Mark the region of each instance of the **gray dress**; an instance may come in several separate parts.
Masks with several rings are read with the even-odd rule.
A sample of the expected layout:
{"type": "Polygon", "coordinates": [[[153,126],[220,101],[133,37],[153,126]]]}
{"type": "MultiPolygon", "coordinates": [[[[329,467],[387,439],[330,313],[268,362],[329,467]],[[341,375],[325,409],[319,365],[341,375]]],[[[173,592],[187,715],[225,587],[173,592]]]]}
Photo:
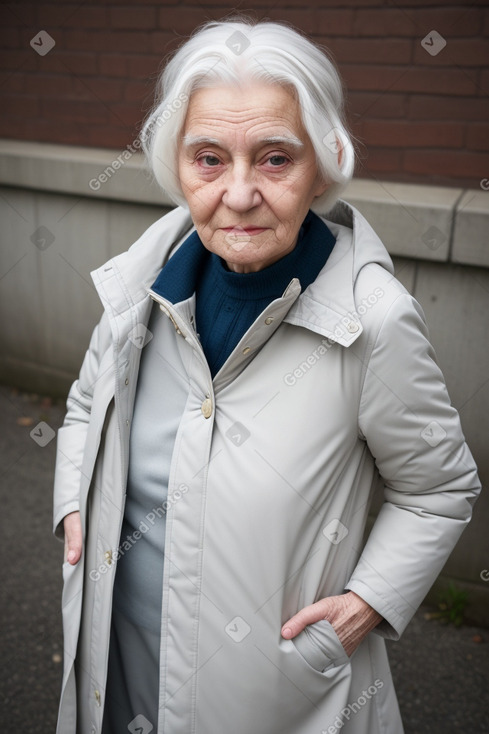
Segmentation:
{"type": "Polygon", "coordinates": [[[185,371],[181,363],[170,365],[181,378],[178,390],[167,391],[160,378],[162,361],[166,359],[159,319],[166,317],[154,303],[148,327],[153,336],[142,351],[131,433],[127,494],[114,589],[111,633],[103,734],[118,734],[129,731],[150,731],[150,724],[157,729],[158,708],[160,638],[165,530],[165,502],[167,498],[170,466],[174,443],[179,421],[172,425],[160,419],[170,405],[169,415],[179,416],[183,412],[189,391],[185,371]]]}

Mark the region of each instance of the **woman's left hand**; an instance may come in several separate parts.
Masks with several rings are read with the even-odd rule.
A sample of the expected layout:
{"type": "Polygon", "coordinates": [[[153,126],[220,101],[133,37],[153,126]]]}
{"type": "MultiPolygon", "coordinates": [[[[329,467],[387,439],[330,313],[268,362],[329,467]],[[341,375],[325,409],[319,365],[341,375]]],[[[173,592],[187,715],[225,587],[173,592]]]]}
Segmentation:
{"type": "Polygon", "coordinates": [[[308,625],[326,619],[332,625],[348,656],[351,656],[358,646],[370,631],[382,620],[382,616],[360,597],[353,592],[348,592],[343,595],[328,597],[304,608],[284,623],[281,632],[284,639],[291,639],[301,632],[308,625]]]}

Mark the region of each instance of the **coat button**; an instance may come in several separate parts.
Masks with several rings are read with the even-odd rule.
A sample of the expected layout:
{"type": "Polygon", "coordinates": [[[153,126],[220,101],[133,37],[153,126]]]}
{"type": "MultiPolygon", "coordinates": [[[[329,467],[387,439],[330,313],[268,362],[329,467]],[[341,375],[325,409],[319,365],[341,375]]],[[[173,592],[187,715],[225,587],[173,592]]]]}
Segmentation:
{"type": "Polygon", "coordinates": [[[349,322],[346,327],[349,333],[356,333],[359,329],[360,328],[358,324],[354,322],[349,322]]]}
{"type": "Polygon", "coordinates": [[[265,324],[268,325],[270,325],[274,320],[274,318],[272,317],[267,317],[265,320],[265,324]]]}
{"type": "Polygon", "coordinates": [[[113,551],[109,550],[104,553],[104,555],[105,559],[108,565],[111,565],[112,563],[112,552],[113,551]]]}
{"type": "Polygon", "coordinates": [[[129,384],[129,380],[127,377],[125,380],[125,385],[127,386],[129,384]]]}
{"type": "Polygon", "coordinates": [[[206,398],[202,403],[201,408],[202,413],[207,420],[211,415],[212,413],[212,402],[210,398],[206,398]]]}
{"type": "Polygon", "coordinates": [[[242,353],[245,354],[249,353],[251,351],[251,347],[247,346],[243,348],[242,353]]]}
{"type": "Polygon", "coordinates": [[[99,691],[95,689],[94,694],[98,707],[99,706],[101,705],[101,695],[99,691]]]}

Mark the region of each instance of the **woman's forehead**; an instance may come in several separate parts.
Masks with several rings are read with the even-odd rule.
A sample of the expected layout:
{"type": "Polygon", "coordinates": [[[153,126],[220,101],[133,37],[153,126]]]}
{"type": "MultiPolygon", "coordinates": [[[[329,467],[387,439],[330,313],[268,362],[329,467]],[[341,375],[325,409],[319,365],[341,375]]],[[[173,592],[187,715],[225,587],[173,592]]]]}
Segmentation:
{"type": "Polygon", "coordinates": [[[229,85],[216,87],[200,88],[191,95],[185,121],[182,132],[184,146],[189,147],[202,143],[219,144],[221,138],[239,131],[265,142],[289,144],[293,147],[299,148],[304,146],[305,133],[296,99],[287,89],[277,84],[252,83],[240,87],[229,85]]]}

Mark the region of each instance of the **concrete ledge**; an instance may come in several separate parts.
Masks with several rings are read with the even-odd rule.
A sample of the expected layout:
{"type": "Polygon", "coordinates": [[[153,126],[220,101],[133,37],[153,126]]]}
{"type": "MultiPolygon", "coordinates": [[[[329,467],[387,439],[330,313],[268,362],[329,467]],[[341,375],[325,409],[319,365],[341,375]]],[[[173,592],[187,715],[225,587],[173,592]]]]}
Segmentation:
{"type": "Polygon", "coordinates": [[[139,152],[132,153],[129,145],[124,151],[50,144],[0,139],[0,185],[11,186],[42,191],[146,204],[156,204],[174,207],[173,203],[154,181],[146,165],[144,155],[139,152]],[[112,166],[117,160],[119,168],[112,166]]]}
{"type": "Polygon", "coordinates": [[[452,228],[452,222],[457,204],[463,193],[462,189],[364,180],[357,179],[352,181],[343,197],[359,209],[381,238],[391,254],[425,260],[449,261],[452,228]]]}
{"type": "MultiPolygon", "coordinates": [[[[489,226],[489,192],[483,191],[356,179],[349,186],[343,196],[363,213],[384,242],[391,255],[442,262],[451,262],[489,267],[489,248],[486,243],[489,226]]],[[[131,143],[123,151],[0,139],[0,185],[46,192],[55,192],[89,198],[172,207],[173,203],[154,181],[146,165],[144,157],[131,143]]]]}
{"type": "Polygon", "coordinates": [[[458,205],[454,229],[453,248],[453,261],[461,263],[489,267],[489,191],[470,190],[465,192],[458,205]]]}

